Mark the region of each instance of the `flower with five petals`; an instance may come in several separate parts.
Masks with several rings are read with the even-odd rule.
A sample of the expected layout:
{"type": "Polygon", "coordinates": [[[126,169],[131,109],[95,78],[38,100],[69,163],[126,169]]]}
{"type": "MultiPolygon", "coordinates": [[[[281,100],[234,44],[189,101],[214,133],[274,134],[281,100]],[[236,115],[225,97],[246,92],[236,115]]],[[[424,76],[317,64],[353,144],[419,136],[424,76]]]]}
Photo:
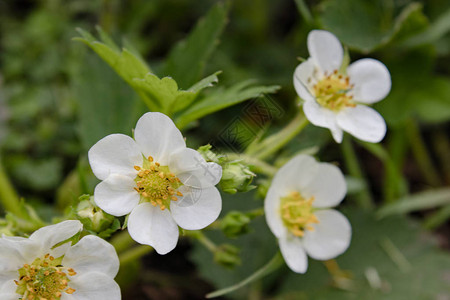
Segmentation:
{"type": "Polygon", "coordinates": [[[311,57],[297,67],[294,73],[294,86],[299,96],[304,100],[303,109],[306,116],[311,123],[317,126],[329,128],[336,142],[341,143],[343,136],[343,131],[347,132],[361,140],[375,143],[381,141],[386,133],[386,124],[381,115],[373,109],[365,105],[377,102],[385,98],[389,93],[391,86],[391,80],[389,72],[385,65],[378,61],[370,58],[361,59],[349,65],[345,70],[341,70],[343,59],[343,49],[338,39],[332,33],[321,30],[313,30],[308,34],[307,45],[311,57]]]}
{"type": "Polygon", "coordinates": [[[334,165],[327,163],[319,163],[313,157],[305,155],[297,155],[283,166],[276,174],[266,196],[264,208],[267,222],[269,227],[278,240],[281,252],[287,264],[294,272],[305,273],[308,265],[307,255],[318,260],[329,260],[343,253],[349,247],[351,236],[351,226],[347,218],[337,211],[329,208],[339,205],[346,193],[346,183],[340,170],[334,165]]]}
{"type": "Polygon", "coordinates": [[[119,269],[119,260],[114,247],[102,239],[93,235],[86,236],[74,245],[67,241],[82,230],[82,225],[80,221],[71,220],[44,227],[34,232],[29,238],[4,236],[0,238],[0,299],[7,300],[27,299],[31,300],[52,299],[70,300],[81,299],[89,300],[104,299],[121,300],[120,288],[114,279],[119,269]]]}
{"type": "Polygon", "coordinates": [[[160,254],[166,254],[175,248],[179,235],[179,227],[189,230],[196,230],[204,228],[216,220],[220,213],[222,204],[220,194],[215,186],[221,180],[222,170],[218,164],[206,162],[197,151],[187,148],[183,136],[169,117],[159,112],[150,112],[145,114],[138,120],[134,133],[134,138],[121,134],[112,134],[105,137],[92,146],[88,153],[89,162],[96,177],[102,181],[95,187],[94,200],[101,209],[114,216],[123,216],[129,214],[127,227],[130,235],[138,243],[150,245],[160,254]]]}

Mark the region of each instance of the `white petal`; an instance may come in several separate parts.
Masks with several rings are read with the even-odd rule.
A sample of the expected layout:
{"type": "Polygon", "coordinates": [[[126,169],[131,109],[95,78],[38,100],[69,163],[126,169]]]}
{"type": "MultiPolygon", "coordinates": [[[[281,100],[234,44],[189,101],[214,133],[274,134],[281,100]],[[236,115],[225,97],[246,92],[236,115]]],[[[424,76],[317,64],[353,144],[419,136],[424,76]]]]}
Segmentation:
{"type": "Polygon", "coordinates": [[[339,143],[342,141],[343,132],[338,126],[336,122],[336,114],[332,111],[328,109],[321,107],[317,102],[313,101],[306,101],[303,105],[305,115],[310,122],[315,125],[320,127],[324,127],[330,129],[335,140],[339,143]]]}
{"type": "Polygon", "coordinates": [[[297,191],[301,192],[305,187],[307,187],[316,174],[319,163],[312,156],[300,154],[289,160],[286,164],[281,167],[274,177],[271,186],[277,186],[284,191],[285,194],[283,196],[293,191],[297,191]]]}
{"type": "Polygon", "coordinates": [[[346,193],[346,183],[343,174],[339,168],[329,163],[319,163],[318,167],[318,171],[313,179],[308,186],[303,189],[303,194],[305,198],[314,197],[313,206],[319,208],[327,208],[336,206],[342,201],[346,193]]]}
{"type": "Polygon", "coordinates": [[[270,229],[274,235],[278,238],[280,238],[286,234],[286,229],[281,218],[280,209],[280,198],[286,195],[287,191],[285,191],[278,186],[272,183],[266,195],[264,203],[264,209],[265,213],[266,221],[270,229]]]}
{"type": "Polygon", "coordinates": [[[308,86],[309,86],[308,79],[313,78],[314,74],[314,69],[315,67],[312,59],[311,58],[297,66],[295,70],[293,80],[295,89],[300,98],[306,101],[314,101],[314,98],[309,91],[308,86]]]}
{"type": "MultiPolygon", "coordinates": [[[[14,282],[14,280],[18,280],[19,279],[19,275],[18,270],[23,267],[24,262],[22,262],[22,265],[17,266],[14,270],[4,271],[1,270],[5,267],[0,268],[0,289],[0,294],[9,292],[7,290],[12,282],[16,289],[17,287],[14,282]],[[5,290],[2,290],[4,286],[5,290]]],[[[15,292],[15,289],[12,291],[15,292]]],[[[2,298],[0,297],[0,299],[4,299],[2,298]]]]}
{"type": "Polygon", "coordinates": [[[306,253],[303,247],[300,239],[291,235],[279,239],[279,244],[281,252],[284,258],[286,263],[293,272],[300,273],[305,273],[307,269],[308,265],[308,261],[306,253]]]}
{"type": "Polygon", "coordinates": [[[220,165],[211,162],[207,163],[200,153],[190,148],[184,148],[175,152],[170,155],[169,166],[170,171],[174,173],[181,180],[183,184],[199,188],[204,188],[216,185],[220,180],[222,176],[222,169],[220,165]]]}
{"type": "MultiPolygon", "coordinates": [[[[68,220],[52,225],[40,228],[31,235],[29,239],[38,243],[41,245],[44,252],[48,250],[51,255],[58,257],[62,255],[65,251],[69,245],[69,243],[66,243],[54,249],[50,250],[53,246],[72,237],[76,234],[82,230],[83,226],[81,222],[77,220],[68,220]]],[[[41,255],[47,253],[38,253],[36,257],[41,255]]]]}
{"type": "Polygon", "coordinates": [[[142,203],[133,210],[129,216],[128,223],[128,230],[131,237],[138,243],[150,245],[160,254],[165,254],[174,249],[177,243],[179,234],[178,226],[173,219],[169,210],[168,209],[162,210],[158,207],[154,207],[149,203],[142,203]]]}
{"type": "MultiPolygon", "coordinates": [[[[0,299],[3,300],[18,300],[20,296],[20,295],[16,293],[17,286],[14,282],[13,279],[10,280],[0,285],[0,299]]],[[[18,280],[18,271],[17,273],[17,278],[13,278],[17,280],[18,280]]]]}
{"type": "Polygon", "coordinates": [[[386,66],[377,60],[367,58],[356,61],[348,67],[347,72],[350,78],[350,83],[354,84],[353,93],[355,101],[368,104],[377,102],[385,98],[388,94],[391,88],[391,79],[390,74],[386,66]]]}
{"type": "Polygon", "coordinates": [[[372,108],[362,105],[355,106],[357,107],[344,109],[337,114],[337,123],[343,130],[348,132],[357,138],[364,141],[375,143],[380,142],[384,137],[386,133],[386,124],[382,116],[372,108]]]}
{"type": "Polygon", "coordinates": [[[100,272],[112,278],[116,276],[119,269],[119,260],[116,252],[113,246],[104,240],[94,235],[87,235],[81,239],[78,243],[71,247],[66,253],[62,261],[63,267],[73,268],[79,276],[91,272],[100,272]]]}
{"type": "Polygon", "coordinates": [[[13,271],[17,272],[18,269],[22,267],[24,263],[31,263],[36,257],[36,252],[38,252],[42,249],[40,244],[26,238],[16,237],[5,237],[0,238],[0,286],[3,280],[8,277],[3,277],[2,275],[9,271],[13,271]]]}
{"type": "Polygon", "coordinates": [[[303,244],[306,251],[310,257],[319,260],[326,260],[334,258],[343,253],[349,247],[351,238],[351,226],[346,217],[336,210],[331,209],[321,210],[314,212],[319,221],[319,224],[312,224],[314,231],[306,230],[303,239],[303,244]]]}
{"type": "Polygon", "coordinates": [[[277,238],[280,238],[286,234],[286,229],[281,218],[280,209],[280,198],[285,196],[294,191],[302,192],[305,187],[308,186],[317,171],[318,162],[311,156],[299,154],[290,160],[275,174],[265,199],[264,205],[266,220],[270,229],[277,238]]]}
{"type": "Polygon", "coordinates": [[[177,224],[181,227],[188,230],[198,230],[207,226],[217,219],[222,208],[222,201],[221,196],[217,188],[213,187],[202,189],[200,189],[183,186],[179,189],[184,195],[177,201],[172,201],[170,205],[170,209],[172,213],[172,216],[177,224]]]}
{"type": "Polygon", "coordinates": [[[122,216],[130,213],[134,207],[138,205],[140,197],[134,188],[136,186],[136,182],[131,178],[127,176],[116,174],[112,174],[97,185],[94,192],[94,201],[101,209],[110,214],[116,216],[122,216]]]}
{"type": "Polygon", "coordinates": [[[118,173],[123,175],[127,175],[131,177],[136,177],[137,172],[134,168],[135,165],[142,166],[143,158],[138,146],[134,140],[130,137],[122,134],[112,134],[103,138],[90,148],[88,155],[90,165],[94,174],[98,179],[103,180],[113,173],[118,173]]]}
{"type": "Polygon", "coordinates": [[[313,30],[308,34],[307,43],[308,48],[310,55],[314,60],[316,64],[323,72],[327,71],[329,73],[339,69],[342,63],[343,57],[343,49],[341,44],[337,37],[331,33],[327,31],[321,30],[313,30]]]}
{"type": "Polygon", "coordinates": [[[181,133],[170,118],[163,114],[158,112],[150,112],[145,114],[138,120],[135,131],[135,139],[145,157],[151,156],[159,163],[164,166],[168,165],[170,152],[171,153],[187,146],[186,145],[181,133]]]}
{"type": "Polygon", "coordinates": [[[110,277],[102,273],[96,272],[91,272],[81,276],[77,276],[69,281],[69,287],[74,288],[75,292],[72,294],[73,298],[71,299],[82,300],[98,300],[102,299],[115,300],[121,300],[121,294],[119,285],[110,277]]]}

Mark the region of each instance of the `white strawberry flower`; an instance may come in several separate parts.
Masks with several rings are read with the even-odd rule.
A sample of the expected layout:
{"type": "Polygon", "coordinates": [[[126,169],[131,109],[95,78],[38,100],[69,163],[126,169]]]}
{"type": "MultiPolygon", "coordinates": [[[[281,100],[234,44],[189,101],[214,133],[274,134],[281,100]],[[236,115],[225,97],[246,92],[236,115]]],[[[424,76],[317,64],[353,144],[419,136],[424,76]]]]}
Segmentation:
{"type": "Polygon", "coordinates": [[[311,57],[297,67],[294,73],[294,86],[299,96],[304,100],[303,109],[306,116],[311,123],[317,126],[329,128],[336,142],[341,143],[343,136],[343,131],[347,132],[361,140],[375,143],[381,141],[386,133],[386,123],[380,114],[365,104],[373,104],[385,98],[391,89],[391,80],[389,72],[385,65],[376,60],[368,58],[361,59],[351,64],[344,70],[340,70],[343,60],[344,52],[341,44],[335,35],[329,32],[321,30],[313,30],[308,34],[307,43],[308,49],[311,57]]]}
{"type": "Polygon", "coordinates": [[[97,185],[94,192],[94,200],[99,207],[111,215],[118,216],[128,215],[128,230],[131,237],[139,243],[150,245],[160,254],[166,254],[175,248],[179,235],[179,227],[189,230],[196,230],[204,228],[216,220],[220,213],[222,204],[221,195],[215,186],[220,180],[223,171],[218,164],[206,162],[198,152],[186,147],[184,138],[171,119],[162,113],[150,112],[145,114],[138,120],[134,133],[134,138],[121,134],[111,134],[97,142],[88,152],[89,161],[94,174],[102,182],[97,185]]]}
{"type": "Polygon", "coordinates": [[[16,300],[20,299],[33,300],[51,299],[72,300],[89,300],[106,299],[117,300],[121,299],[120,286],[113,280],[119,269],[119,260],[114,247],[102,239],[92,235],[85,236],[79,242],[74,245],[66,241],[82,230],[82,224],[78,221],[71,220],[44,227],[36,231],[28,238],[4,236],[0,238],[0,300],[16,300]]]}
{"type": "Polygon", "coordinates": [[[275,175],[266,197],[264,206],[267,223],[273,234],[277,237],[281,252],[287,264],[294,272],[305,273],[308,265],[307,255],[318,260],[329,260],[341,254],[348,248],[351,238],[351,226],[346,217],[339,212],[330,208],[339,204],[346,195],[346,183],[340,170],[334,165],[327,163],[319,163],[313,157],[305,155],[298,155],[285,164],[275,175]]]}

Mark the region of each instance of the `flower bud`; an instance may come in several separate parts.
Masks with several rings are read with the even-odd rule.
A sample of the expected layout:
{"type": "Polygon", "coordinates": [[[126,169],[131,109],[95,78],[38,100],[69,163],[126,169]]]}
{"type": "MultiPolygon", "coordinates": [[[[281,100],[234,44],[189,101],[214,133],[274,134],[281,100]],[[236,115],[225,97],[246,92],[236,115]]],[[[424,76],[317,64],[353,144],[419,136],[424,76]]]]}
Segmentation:
{"type": "Polygon", "coordinates": [[[256,187],[251,185],[253,178],[257,175],[250,171],[249,167],[240,161],[238,160],[231,161],[225,156],[216,154],[211,150],[212,146],[208,144],[209,145],[202,146],[197,150],[203,157],[206,161],[215,163],[219,164],[222,168],[222,177],[219,186],[223,191],[231,194],[235,194],[237,192],[246,192],[256,187]]]}
{"type": "Polygon", "coordinates": [[[241,260],[239,256],[239,248],[229,244],[224,244],[220,246],[217,249],[214,254],[214,258],[215,262],[227,268],[232,268],[236,266],[241,264],[241,260]]]}
{"type": "Polygon", "coordinates": [[[248,225],[252,219],[244,213],[237,211],[231,211],[221,220],[220,225],[221,229],[228,238],[234,238],[240,235],[247,233],[249,229],[248,225]]]}
{"type": "Polygon", "coordinates": [[[80,201],[77,207],[76,212],[78,218],[83,224],[85,229],[97,233],[106,233],[106,231],[111,233],[116,231],[110,227],[116,227],[115,220],[114,216],[108,214],[103,211],[95,204],[93,196],[88,195],[84,195],[80,197],[80,201]]]}

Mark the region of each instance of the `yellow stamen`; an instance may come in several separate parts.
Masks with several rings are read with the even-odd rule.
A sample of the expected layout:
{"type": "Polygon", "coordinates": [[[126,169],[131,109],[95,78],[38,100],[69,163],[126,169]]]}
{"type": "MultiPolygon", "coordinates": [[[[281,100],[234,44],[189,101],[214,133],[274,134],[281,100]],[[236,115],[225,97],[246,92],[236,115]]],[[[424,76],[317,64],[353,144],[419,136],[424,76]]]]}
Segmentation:
{"type": "Polygon", "coordinates": [[[281,198],[280,209],[281,216],[284,224],[292,234],[299,237],[303,237],[306,229],[312,231],[315,229],[311,224],[315,223],[319,223],[318,219],[314,214],[314,210],[312,206],[314,200],[314,196],[308,199],[303,198],[299,192],[296,191],[291,193],[287,196],[281,198]]]}
{"type": "Polygon", "coordinates": [[[175,174],[171,172],[167,166],[161,166],[161,164],[154,160],[150,155],[147,160],[145,157],[142,167],[139,167],[138,173],[135,179],[136,185],[135,189],[141,196],[141,202],[148,202],[155,206],[159,206],[163,210],[167,208],[170,209],[170,201],[177,201],[177,198],[174,199],[173,195],[183,195],[176,190],[182,185],[182,184],[175,174]]]}
{"type": "Polygon", "coordinates": [[[338,111],[346,107],[354,107],[357,105],[353,101],[353,96],[348,94],[354,87],[353,83],[350,86],[350,79],[348,76],[344,77],[342,73],[341,75],[338,70],[334,70],[329,76],[325,71],[324,77],[312,86],[312,91],[315,97],[317,102],[323,107],[327,108],[334,111],[338,111]]]}

